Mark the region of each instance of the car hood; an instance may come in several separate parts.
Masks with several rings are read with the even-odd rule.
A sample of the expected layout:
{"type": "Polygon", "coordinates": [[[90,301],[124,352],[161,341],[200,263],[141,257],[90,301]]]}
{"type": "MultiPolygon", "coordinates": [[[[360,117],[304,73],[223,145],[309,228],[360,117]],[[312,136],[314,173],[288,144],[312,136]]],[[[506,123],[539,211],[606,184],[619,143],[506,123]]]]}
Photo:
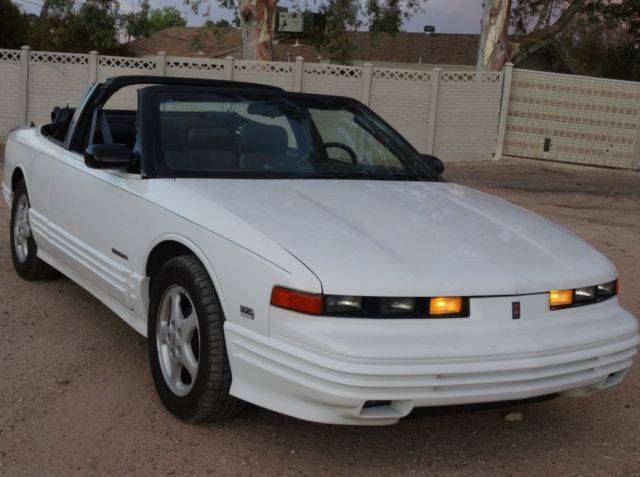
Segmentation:
{"type": "Polygon", "coordinates": [[[543,218],[507,202],[456,184],[437,182],[411,182],[346,180],[205,180],[179,179],[178,183],[237,216],[277,243],[304,263],[320,279],[324,293],[390,296],[481,295],[537,293],[553,289],[585,286],[612,280],[617,273],[609,260],[575,235],[543,218]]]}

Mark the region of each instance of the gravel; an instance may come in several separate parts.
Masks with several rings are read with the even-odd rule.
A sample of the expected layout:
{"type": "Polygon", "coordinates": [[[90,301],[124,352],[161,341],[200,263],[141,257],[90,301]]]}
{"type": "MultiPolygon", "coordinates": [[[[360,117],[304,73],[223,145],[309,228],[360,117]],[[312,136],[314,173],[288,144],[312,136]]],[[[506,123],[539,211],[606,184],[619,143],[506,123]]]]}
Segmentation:
{"type": "MultiPolygon", "coordinates": [[[[550,401],[501,407],[479,406],[420,410],[395,426],[375,428],[327,426],[300,421],[252,406],[232,420],[208,425],[187,425],[165,413],[154,391],[146,357],[146,342],[99,302],[68,279],[28,283],[20,280],[12,270],[9,247],[9,210],[3,203],[0,207],[0,465],[0,475],[140,474],[175,475],[201,474],[292,475],[388,475],[392,474],[469,475],[640,475],[640,391],[638,366],[633,367],[624,384],[589,397],[578,399],[562,397],[550,401]]],[[[640,177],[637,173],[509,161],[497,163],[451,165],[446,175],[452,180],[478,188],[540,213],[579,234],[610,257],[619,268],[622,305],[640,316],[640,177]]]]}

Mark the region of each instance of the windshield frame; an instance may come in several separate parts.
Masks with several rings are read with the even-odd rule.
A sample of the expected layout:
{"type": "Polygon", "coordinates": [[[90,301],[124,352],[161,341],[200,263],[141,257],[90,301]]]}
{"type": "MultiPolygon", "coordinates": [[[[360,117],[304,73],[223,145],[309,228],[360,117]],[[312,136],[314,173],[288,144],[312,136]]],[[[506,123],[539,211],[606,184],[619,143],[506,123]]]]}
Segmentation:
{"type": "Polygon", "coordinates": [[[244,88],[238,89],[208,87],[150,86],[139,90],[139,113],[142,119],[140,131],[142,150],[142,164],[143,178],[218,178],[241,179],[286,179],[325,180],[329,179],[407,181],[443,181],[442,177],[425,161],[420,153],[400,134],[372,110],[357,100],[345,97],[244,88]],[[189,171],[172,169],[166,162],[161,141],[160,114],[160,103],[166,100],[191,101],[202,98],[205,102],[207,97],[227,98],[231,101],[238,100],[287,100],[307,106],[339,108],[348,111],[361,120],[357,124],[384,144],[399,161],[410,170],[408,174],[395,175],[388,173],[381,175],[359,173],[355,174],[283,172],[277,171],[189,171]]]}

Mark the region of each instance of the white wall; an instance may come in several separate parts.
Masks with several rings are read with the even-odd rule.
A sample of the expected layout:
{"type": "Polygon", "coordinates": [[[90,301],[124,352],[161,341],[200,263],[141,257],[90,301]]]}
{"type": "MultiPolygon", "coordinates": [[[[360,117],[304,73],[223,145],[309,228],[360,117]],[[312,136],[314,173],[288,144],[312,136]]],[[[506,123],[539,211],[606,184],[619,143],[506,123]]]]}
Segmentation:
{"type": "Polygon", "coordinates": [[[518,156],[621,168],[638,169],[640,165],[640,83],[516,69],[513,73],[509,98],[504,149],[505,154],[518,156]],[[547,152],[543,149],[547,137],[551,146],[547,152]]]}
{"type": "MultiPolygon", "coordinates": [[[[445,160],[489,159],[495,150],[502,74],[485,75],[479,78],[472,72],[416,69],[383,68],[369,65],[349,66],[305,62],[300,59],[294,62],[257,62],[240,60],[168,57],[163,54],[153,57],[136,58],[98,55],[31,51],[26,48],[22,50],[0,50],[0,138],[5,137],[12,128],[22,124],[22,119],[40,124],[48,122],[50,111],[56,106],[77,105],[86,87],[95,80],[100,81],[112,76],[137,74],[182,76],[254,82],[278,86],[287,90],[354,97],[369,105],[406,137],[421,152],[435,152],[445,160]],[[441,75],[442,81],[434,83],[434,77],[441,75]]],[[[130,90],[109,107],[131,108],[135,103],[135,90],[130,90]]]]}

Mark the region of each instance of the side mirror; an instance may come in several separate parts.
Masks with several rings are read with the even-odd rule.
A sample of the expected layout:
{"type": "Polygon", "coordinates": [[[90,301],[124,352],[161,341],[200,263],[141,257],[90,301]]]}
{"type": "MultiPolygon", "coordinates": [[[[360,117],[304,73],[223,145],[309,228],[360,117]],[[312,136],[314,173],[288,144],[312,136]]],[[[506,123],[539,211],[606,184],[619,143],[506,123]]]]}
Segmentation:
{"type": "Polygon", "coordinates": [[[439,174],[443,173],[445,168],[443,162],[438,158],[434,156],[427,154],[422,154],[421,156],[426,163],[434,170],[439,174]]]}
{"type": "Polygon", "coordinates": [[[88,147],[84,154],[85,163],[87,167],[95,169],[128,169],[132,163],[133,155],[131,150],[127,145],[121,144],[93,144],[88,147]]]}

